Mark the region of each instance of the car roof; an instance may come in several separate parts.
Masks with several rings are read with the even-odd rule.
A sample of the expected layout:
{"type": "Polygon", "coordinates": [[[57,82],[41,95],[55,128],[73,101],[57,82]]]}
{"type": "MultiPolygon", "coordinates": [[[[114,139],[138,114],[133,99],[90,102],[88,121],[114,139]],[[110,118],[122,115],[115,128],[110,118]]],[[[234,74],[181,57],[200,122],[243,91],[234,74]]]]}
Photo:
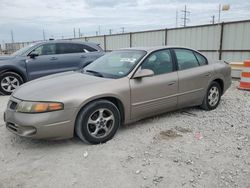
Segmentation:
{"type": "Polygon", "coordinates": [[[138,47],[124,48],[119,50],[140,50],[148,52],[146,53],[151,53],[151,52],[164,49],[175,48],[190,49],[188,50],[198,51],[194,49],[181,46],[156,46],[152,47],[138,47]]]}
{"type": "Polygon", "coordinates": [[[43,41],[33,43],[35,44],[40,44],[55,43],[70,43],[73,44],[71,43],[80,44],[85,44],[96,45],[100,45],[98,43],[90,42],[80,41],[66,40],[50,40],[48,41],[43,41]]]}

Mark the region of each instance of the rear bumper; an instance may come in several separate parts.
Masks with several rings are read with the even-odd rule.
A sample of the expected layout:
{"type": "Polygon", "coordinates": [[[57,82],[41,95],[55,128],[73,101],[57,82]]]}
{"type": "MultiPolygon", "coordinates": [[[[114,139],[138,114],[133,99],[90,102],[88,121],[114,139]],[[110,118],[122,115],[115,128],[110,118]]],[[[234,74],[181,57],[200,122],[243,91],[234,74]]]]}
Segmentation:
{"type": "Polygon", "coordinates": [[[4,120],[6,124],[6,128],[11,132],[20,136],[38,139],[49,139],[56,140],[61,139],[72,138],[74,134],[75,112],[76,109],[72,108],[73,109],[66,109],[59,111],[44,113],[33,114],[21,113],[15,111],[8,108],[7,109],[4,114],[4,120]]]}

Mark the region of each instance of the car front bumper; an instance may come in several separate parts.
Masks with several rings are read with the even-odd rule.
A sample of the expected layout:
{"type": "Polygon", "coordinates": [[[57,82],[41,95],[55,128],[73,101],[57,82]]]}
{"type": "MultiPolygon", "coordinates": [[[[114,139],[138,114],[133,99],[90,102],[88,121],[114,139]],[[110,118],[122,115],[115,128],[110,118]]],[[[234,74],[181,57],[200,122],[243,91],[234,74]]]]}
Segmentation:
{"type": "Polygon", "coordinates": [[[72,138],[74,134],[75,113],[76,109],[74,108],[51,112],[33,114],[16,112],[16,110],[11,108],[11,103],[14,102],[18,104],[21,100],[11,97],[10,101],[4,114],[4,120],[6,124],[6,128],[13,133],[20,136],[33,138],[40,139],[49,139],[56,140],[61,139],[72,138]]]}

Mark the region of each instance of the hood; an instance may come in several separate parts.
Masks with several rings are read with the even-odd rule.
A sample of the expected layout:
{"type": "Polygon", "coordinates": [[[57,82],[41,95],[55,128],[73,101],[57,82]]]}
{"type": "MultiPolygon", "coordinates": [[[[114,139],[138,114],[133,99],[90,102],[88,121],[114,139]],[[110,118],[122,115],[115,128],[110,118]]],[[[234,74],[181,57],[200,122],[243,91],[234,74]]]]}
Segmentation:
{"type": "Polygon", "coordinates": [[[3,60],[7,60],[13,58],[13,56],[7,55],[1,56],[0,54],[0,61],[3,60]]]}
{"type": "Polygon", "coordinates": [[[90,87],[94,87],[100,83],[106,82],[112,79],[103,78],[72,71],[73,72],[67,72],[56,74],[38,79],[34,80],[23,85],[16,90],[12,95],[14,97],[22,100],[35,101],[49,101],[64,102],[64,101],[74,97],[76,94],[83,93],[87,90],[88,92],[90,87]]]}

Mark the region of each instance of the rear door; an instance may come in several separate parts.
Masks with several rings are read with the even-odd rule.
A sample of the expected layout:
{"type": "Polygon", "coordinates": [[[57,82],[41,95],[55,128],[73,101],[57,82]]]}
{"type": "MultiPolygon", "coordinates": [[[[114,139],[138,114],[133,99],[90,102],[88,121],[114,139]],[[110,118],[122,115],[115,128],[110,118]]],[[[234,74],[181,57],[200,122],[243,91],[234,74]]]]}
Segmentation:
{"type": "Polygon", "coordinates": [[[210,80],[210,78],[212,75],[212,70],[213,72],[212,66],[209,66],[205,57],[198,53],[194,51],[187,49],[183,49],[179,48],[181,49],[174,49],[174,51],[178,67],[179,86],[178,107],[181,107],[197,105],[201,104],[210,80]]]}
{"type": "Polygon", "coordinates": [[[150,77],[139,78],[139,79],[134,78],[130,79],[131,95],[131,119],[138,119],[167,111],[176,108],[177,104],[178,82],[178,78],[177,73],[175,69],[174,63],[171,56],[170,50],[166,49],[167,50],[162,50],[154,52],[144,61],[139,69],[149,69],[154,72],[154,76],[150,77]]]}
{"type": "Polygon", "coordinates": [[[59,55],[60,61],[61,63],[59,68],[63,70],[63,71],[76,70],[77,70],[85,66],[89,63],[93,61],[99,57],[99,52],[95,49],[87,45],[78,43],[58,43],[57,46],[57,51],[59,55]]]}

